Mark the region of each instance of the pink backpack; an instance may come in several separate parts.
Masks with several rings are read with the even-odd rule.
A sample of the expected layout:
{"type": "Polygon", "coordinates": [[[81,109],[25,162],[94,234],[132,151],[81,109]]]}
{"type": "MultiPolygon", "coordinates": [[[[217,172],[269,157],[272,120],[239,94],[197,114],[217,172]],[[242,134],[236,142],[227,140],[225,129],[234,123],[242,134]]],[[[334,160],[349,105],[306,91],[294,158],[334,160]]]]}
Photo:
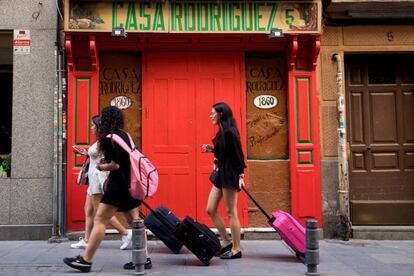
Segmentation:
{"type": "Polygon", "coordinates": [[[136,199],[143,200],[154,195],[157,190],[159,181],[159,176],[157,171],[155,167],[136,147],[130,135],[128,134],[132,150],[128,145],[121,137],[115,134],[110,134],[106,136],[113,140],[127,152],[129,153],[130,159],[130,169],[131,173],[130,182],[130,187],[129,191],[131,196],[136,199]]]}

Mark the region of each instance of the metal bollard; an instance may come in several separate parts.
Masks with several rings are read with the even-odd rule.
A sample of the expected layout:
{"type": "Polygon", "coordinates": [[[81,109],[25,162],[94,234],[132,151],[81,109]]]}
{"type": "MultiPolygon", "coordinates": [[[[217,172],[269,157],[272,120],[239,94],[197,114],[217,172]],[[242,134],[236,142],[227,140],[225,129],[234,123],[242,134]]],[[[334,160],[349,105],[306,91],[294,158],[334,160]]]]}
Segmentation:
{"type": "Polygon", "coordinates": [[[146,273],[144,266],[146,261],[146,246],[145,233],[144,222],[141,218],[137,220],[133,220],[132,227],[132,261],[135,266],[135,270],[133,275],[145,275],[146,273]]]}
{"type": "Polygon", "coordinates": [[[306,223],[306,244],[305,263],[307,266],[307,271],[304,275],[320,275],[317,271],[317,266],[319,263],[319,248],[318,225],[316,220],[307,220],[306,223]]]}

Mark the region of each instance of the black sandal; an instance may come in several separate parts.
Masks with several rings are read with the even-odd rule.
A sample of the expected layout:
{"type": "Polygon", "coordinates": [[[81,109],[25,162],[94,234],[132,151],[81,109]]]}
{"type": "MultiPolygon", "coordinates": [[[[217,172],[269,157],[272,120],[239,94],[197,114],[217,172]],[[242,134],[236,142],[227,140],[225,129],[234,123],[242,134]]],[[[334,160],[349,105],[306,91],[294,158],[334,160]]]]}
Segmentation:
{"type": "Polygon", "coordinates": [[[225,246],[220,249],[215,255],[215,256],[219,256],[231,250],[233,245],[231,241],[230,243],[229,243],[225,246]]]}

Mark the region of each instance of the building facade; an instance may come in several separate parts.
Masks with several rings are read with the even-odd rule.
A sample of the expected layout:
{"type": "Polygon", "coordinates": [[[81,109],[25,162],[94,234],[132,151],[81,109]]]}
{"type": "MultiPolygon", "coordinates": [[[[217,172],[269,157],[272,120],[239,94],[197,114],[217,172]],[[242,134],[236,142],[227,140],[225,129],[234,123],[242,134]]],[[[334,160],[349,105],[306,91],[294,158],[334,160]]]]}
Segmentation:
{"type": "Polygon", "coordinates": [[[0,240],[27,239],[48,239],[52,236],[53,190],[53,167],[54,145],[53,141],[54,119],[54,97],[56,73],[55,59],[56,23],[57,13],[54,1],[0,1],[0,113],[0,221],[0,240]]]}
{"type": "MultiPolygon", "coordinates": [[[[148,200],[151,205],[165,204],[181,217],[189,215],[212,227],[205,210],[210,184],[208,178],[212,168],[212,156],[201,152],[201,144],[210,143],[217,130],[208,119],[214,102],[225,101],[232,107],[240,131],[248,168],[246,172],[248,187],[268,213],[279,208],[290,212],[303,223],[306,219],[315,218],[323,225],[320,184],[320,157],[318,103],[316,95],[316,66],[320,49],[321,1],[276,2],[272,1],[189,1],[155,2],[65,1],[65,37],[68,71],[67,199],[67,226],[69,231],[83,229],[85,190],[74,183],[83,159],[71,150],[72,145],[87,147],[93,140],[89,128],[91,116],[98,114],[101,108],[110,104],[123,108],[126,119],[126,127],[142,150],[158,168],[160,176],[159,190],[154,199],[148,200]],[[281,37],[269,38],[269,33],[277,27],[276,33],[281,37]]],[[[238,205],[241,223],[243,228],[268,226],[262,214],[241,194],[238,205]]]]}
{"type": "Polygon", "coordinates": [[[393,1],[333,1],[327,1],[324,11],[325,25],[321,40],[321,57],[318,72],[318,88],[320,100],[321,136],[322,151],[321,158],[321,166],[325,231],[326,236],[347,236],[344,231],[350,223],[354,238],[405,239],[413,239],[414,211],[414,126],[413,120],[414,94],[414,35],[413,31],[414,17],[414,1],[397,2],[393,1]]]}

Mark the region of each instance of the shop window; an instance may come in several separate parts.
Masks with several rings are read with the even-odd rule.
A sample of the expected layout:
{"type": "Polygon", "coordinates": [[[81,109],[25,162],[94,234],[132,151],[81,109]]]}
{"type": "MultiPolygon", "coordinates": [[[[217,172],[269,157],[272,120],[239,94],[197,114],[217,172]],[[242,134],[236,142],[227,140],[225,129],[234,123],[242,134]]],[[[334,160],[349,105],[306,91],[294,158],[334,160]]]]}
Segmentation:
{"type": "Polygon", "coordinates": [[[276,53],[247,53],[245,58],[246,78],[246,108],[247,112],[246,116],[247,136],[247,158],[250,160],[263,160],[288,159],[288,134],[287,111],[287,85],[286,60],[284,55],[276,53]]]}
{"type": "Polygon", "coordinates": [[[109,105],[114,105],[123,110],[125,121],[125,130],[130,133],[138,148],[141,149],[142,141],[142,90],[141,85],[142,81],[141,66],[141,54],[134,52],[127,53],[111,52],[100,52],[99,68],[99,110],[109,105]]]}
{"type": "Polygon", "coordinates": [[[13,37],[11,32],[0,32],[0,178],[6,177],[10,177],[11,171],[11,144],[12,122],[12,104],[13,62],[12,39],[13,37]]]}

